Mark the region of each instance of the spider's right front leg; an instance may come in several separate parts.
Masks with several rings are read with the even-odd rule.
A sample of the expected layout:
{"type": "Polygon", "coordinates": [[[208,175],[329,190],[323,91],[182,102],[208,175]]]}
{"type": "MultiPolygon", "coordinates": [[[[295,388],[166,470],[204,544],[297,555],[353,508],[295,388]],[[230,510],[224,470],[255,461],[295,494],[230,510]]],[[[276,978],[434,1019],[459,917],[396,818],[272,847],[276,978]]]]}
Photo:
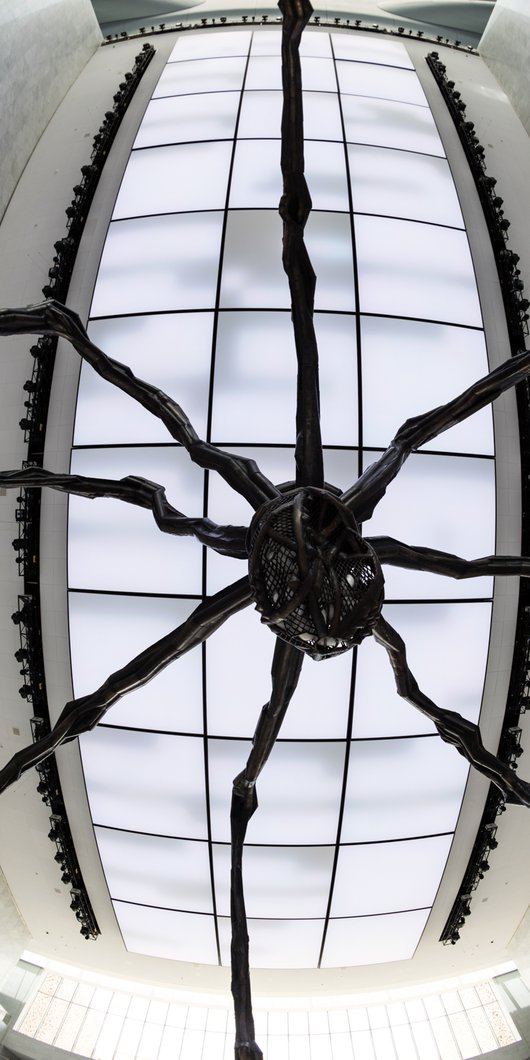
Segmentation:
{"type": "Polygon", "coordinates": [[[456,555],[425,547],[409,545],[387,536],[365,538],[376,553],[381,564],[386,564],[412,570],[425,571],[450,577],[458,580],[486,576],[519,576],[530,577],[530,557],[520,556],[490,556],[467,560],[456,555]]]}
{"type": "Polygon", "coordinates": [[[199,437],[184,411],[171,397],[147,382],[136,377],[129,367],[111,358],[92,343],[79,317],[73,310],[54,300],[49,300],[36,305],[0,311],[0,335],[29,334],[43,334],[66,338],[100,376],[126,393],[163,422],[172,437],[186,448],[192,460],[202,468],[215,470],[256,509],[266,501],[277,496],[278,492],[253,460],[227,453],[199,437]]]}
{"type": "Polygon", "coordinates": [[[342,502],[352,510],[358,523],[370,519],[376,506],[385,494],[388,486],[396,476],[408,457],[423,445],[437,437],[446,430],[463,421],[495,400],[508,389],[530,377],[530,350],[525,350],[506,361],[488,375],[480,379],[454,399],[424,414],[409,419],[402,425],[386,450],[361,476],[355,484],[342,495],[342,502]]]}
{"type": "Polygon", "coordinates": [[[249,956],[249,944],[243,886],[242,869],[243,846],[249,821],[257,807],[256,781],[273,748],[287,709],[299,679],[304,657],[303,653],[277,638],[272,667],[272,688],[270,700],[262,711],[253,740],[253,747],[245,768],[234,780],[231,809],[231,842],[232,856],[231,879],[231,909],[232,941],[231,948],[232,982],[236,1027],[235,1060],[255,1060],[263,1054],[254,1039],[254,1023],[252,1011],[249,956]]]}

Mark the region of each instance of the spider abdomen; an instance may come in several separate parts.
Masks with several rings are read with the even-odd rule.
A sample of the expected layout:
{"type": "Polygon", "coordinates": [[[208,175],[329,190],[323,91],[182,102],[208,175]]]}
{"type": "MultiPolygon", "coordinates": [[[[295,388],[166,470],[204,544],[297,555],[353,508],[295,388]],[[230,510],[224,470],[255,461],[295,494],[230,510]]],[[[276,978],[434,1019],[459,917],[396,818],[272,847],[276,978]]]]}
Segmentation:
{"type": "Polygon", "coordinates": [[[351,512],[330,490],[304,487],[291,489],[261,507],[254,516],[249,533],[249,577],[254,599],[263,621],[280,637],[316,659],[328,658],[348,650],[370,633],[381,612],[384,583],[381,567],[372,548],[361,536],[351,512]]]}

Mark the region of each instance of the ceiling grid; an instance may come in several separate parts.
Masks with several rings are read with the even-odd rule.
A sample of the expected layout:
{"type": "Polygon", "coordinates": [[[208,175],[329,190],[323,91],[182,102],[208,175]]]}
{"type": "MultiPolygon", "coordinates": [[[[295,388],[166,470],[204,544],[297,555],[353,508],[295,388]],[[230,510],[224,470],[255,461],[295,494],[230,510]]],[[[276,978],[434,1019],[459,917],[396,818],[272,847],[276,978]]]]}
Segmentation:
{"type": "MultiPolygon", "coordinates": [[[[286,281],[281,266],[279,32],[226,32],[184,36],[176,45],[147,109],[119,192],[94,293],[89,334],[101,348],[177,399],[202,437],[254,459],[274,483],[292,480],[296,373],[286,281]]],[[[302,41],[308,183],[314,201],[306,239],[317,275],[316,327],[320,350],[325,478],[342,490],[377,457],[403,419],[449,399],[488,370],[481,314],[464,224],[443,147],[406,49],[399,43],[310,31],[302,41]]],[[[371,638],[352,656],[305,667],[277,745],[259,783],[259,810],[249,826],[245,875],[253,963],[259,967],[315,967],[390,961],[412,957],[433,903],[454,834],[467,777],[467,765],[423,717],[397,698],[387,661],[371,638]]],[[[132,951],[207,963],[229,962],[229,808],[232,779],[244,765],[261,706],[268,698],[273,640],[251,611],[233,616],[208,642],[110,710],[105,723],[81,740],[84,772],[102,862],[125,944],[132,951]]],[[[91,506],[73,496],[69,506],[69,599],[73,673],[76,697],[186,618],[200,600],[242,575],[242,564],[159,534],[148,514],[110,500],[91,506]]],[[[490,409],[454,428],[412,458],[378,509],[367,531],[473,557],[494,552],[494,471],[490,409]]],[[[465,583],[393,568],[387,571],[385,612],[404,637],[418,682],[436,701],[477,721],[481,703],[491,615],[492,578],[465,583]]],[[[73,473],[119,477],[132,473],[164,484],[178,509],[226,523],[249,523],[251,508],[216,478],[192,466],[184,450],[168,442],[160,423],[82,367],[72,462],[73,473]]]]}

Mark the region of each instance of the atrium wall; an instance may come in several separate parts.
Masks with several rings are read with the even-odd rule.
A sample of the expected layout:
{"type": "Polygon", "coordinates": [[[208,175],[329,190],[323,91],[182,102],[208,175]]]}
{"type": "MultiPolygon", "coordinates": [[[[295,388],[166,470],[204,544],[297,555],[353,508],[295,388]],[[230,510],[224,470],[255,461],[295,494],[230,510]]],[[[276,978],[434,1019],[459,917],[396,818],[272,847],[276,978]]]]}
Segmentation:
{"type": "Polygon", "coordinates": [[[10,4],[3,4],[0,11],[0,93],[3,101],[0,116],[0,140],[2,147],[0,162],[0,217],[31,153],[57,107],[101,42],[101,34],[90,0],[17,0],[15,12],[10,4]]]}
{"type": "Polygon", "coordinates": [[[527,60],[530,37],[530,13],[526,0],[498,0],[487,25],[479,46],[480,53],[511,101],[514,108],[526,129],[530,134],[530,77],[527,60]]]}

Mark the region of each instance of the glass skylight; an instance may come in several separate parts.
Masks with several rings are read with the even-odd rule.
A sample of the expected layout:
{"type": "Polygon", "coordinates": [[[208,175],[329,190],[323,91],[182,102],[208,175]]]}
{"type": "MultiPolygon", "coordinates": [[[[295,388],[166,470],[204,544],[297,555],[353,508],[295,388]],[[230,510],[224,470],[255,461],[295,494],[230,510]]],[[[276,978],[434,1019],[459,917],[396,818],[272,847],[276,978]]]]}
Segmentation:
{"type": "MultiPolygon", "coordinates": [[[[292,481],[296,371],[287,282],[281,265],[279,31],[184,33],[171,54],[137,135],[108,232],[92,306],[90,334],[100,347],[176,398],[203,438],[252,458],[274,482],[292,481]]],[[[307,226],[307,245],[317,274],[315,325],[319,341],[325,471],[327,482],[345,489],[380,454],[404,419],[446,401],[488,371],[484,333],[467,236],[441,141],[405,47],[399,42],[309,31],[303,41],[308,180],[315,207],[307,226]]],[[[452,841],[467,777],[467,765],[417,712],[397,696],[386,654],[370,637],[357,652],[319,664],[307,660],[277,745],[258,784],[259,810],[249,824],[245,870],[252,964],[264,967],[329,967],[412,958],[432,907],[452,841]]],[[[210,640],[111,709],[101,726],[81,739],[87,790],[104,871],[125,945],[131,951],[179,960],[229,963],[229,810],[232,779],[244,766],[262,705],[268,700],[274,639],[251,608],[230,619],[210,640]]],[[[124,662],[183,621],[203,597],[245,575],[245,563],[204,552],[195,541],[160,535],[150,512],[112,501],[71,498],[69,540],[70,627],[75,695],[83,695],[124,662]]],[[[494,552],[495,511],[492,424],[489,408],[445,434],[410,459],[363,532],[457,552],[469,558],[494,552]]],[[[462,582],[386,567],[386,616],[406,640],[412,670],[428,696],[476,721],[480,715],[491,613],[492,579],[462,582]]],[[[165,485],[170,502],[185,513],[248,526],[251,508],[215,474],[204,475],[151,416],[82,367],[71,471],[116,478],[136,474],[165,485]]]]}

